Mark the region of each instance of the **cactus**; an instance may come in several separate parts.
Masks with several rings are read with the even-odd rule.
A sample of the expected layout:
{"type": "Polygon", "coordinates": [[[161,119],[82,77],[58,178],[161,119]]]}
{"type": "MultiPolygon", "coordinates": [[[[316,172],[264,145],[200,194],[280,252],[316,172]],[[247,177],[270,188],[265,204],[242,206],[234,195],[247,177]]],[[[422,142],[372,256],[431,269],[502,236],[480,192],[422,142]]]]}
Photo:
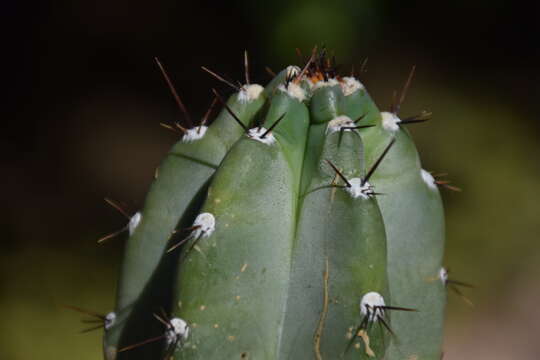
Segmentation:
{"type": "MultiPolygon", "coordinates": [[[[444,241],[444,223],[442,205],[435,180],[421,166],[416,148],[404,125],[426,120],[427,114],[401,120],[398,115],[409,80],[400,99],[389,112],[381,113],[357,78],[337,75],[335,62],[316,49],[302,69],[292,65],[281,72],[264,88],[250,82],[245,54],[246,85],[229,84],[237,91],[226,101],[214,90],[215,98],[224,108],[210,126],[206,124],[208,113],[200,125],[174,126],[183,135],[160,165],[142,210],[131,218],[119,284],[114,320],[105,326],[104,349],[106,360],[164,358],[185,359],[439,359],[441,355],[443,315],[446,298],[446,272],[441,266],[444,241]]],[[[186,110],[161,64],[157,62],[184,115],[186,110]]],[[[228,82],[208,69],[204,69],[223,81],[228,82]]]]}

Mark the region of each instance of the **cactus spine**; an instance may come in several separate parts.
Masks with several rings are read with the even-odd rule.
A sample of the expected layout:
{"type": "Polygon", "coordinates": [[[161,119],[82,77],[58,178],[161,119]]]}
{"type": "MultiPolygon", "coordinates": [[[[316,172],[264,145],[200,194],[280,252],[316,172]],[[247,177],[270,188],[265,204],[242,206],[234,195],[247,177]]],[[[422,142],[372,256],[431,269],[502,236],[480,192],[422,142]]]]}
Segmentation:
{"type": "Polygon", "coordinates": [[[440,359],[441,352],[443,312],[446,299],[444,281],[439,281],[444,241],[443,209],[437,189],[429,174],[422,170],[412,138],[398,118],[399,103],[390,113],[381,113],[357,78],[337,76],[334,65],[323,52],[314,52],[303,70],[290,66],[277,75],[265,88],[247,82],[229,99],[210,127],[205,124],[182,130],[184,134],[160,166],[138,219],[130,228],[119,285],[114,323],[109,325],[105,333],[104,347],[106,359],[143,359],[164,356],[183,360],[200,359],[440,359]]]}

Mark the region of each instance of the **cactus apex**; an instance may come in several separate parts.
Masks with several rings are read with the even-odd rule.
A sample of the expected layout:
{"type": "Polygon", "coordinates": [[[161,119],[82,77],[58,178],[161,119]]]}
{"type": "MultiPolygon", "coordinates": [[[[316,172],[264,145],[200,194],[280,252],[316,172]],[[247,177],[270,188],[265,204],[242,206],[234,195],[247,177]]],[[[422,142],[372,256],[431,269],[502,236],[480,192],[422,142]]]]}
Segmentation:
{"type": "Polygon", "coordinates": [[[165,126],[183,134],[161,165],[141,211],[132,216],[119,209],[130,221],[121,231],[129,231],[115,311],[103,317],[105,359],[127,358],[137,360],[164,356],[177,360],[251,358],[265,360],[296,358],[332,359],[341,354],[344,359],[379,359],[394,360],[413,357],[436,360],[441,352],[443,312],[446,301],[446,288],[467,284],[449,279],[447,271],[441,267],[444,242],[444,218],[437,185],[448,185],[422,169],[413,139],[402,125],[427,121],[429,112],[401,119],[398,114],[414,72],[414,67],[390,112],[380,112],[363,85],[354,75],[341,77],[334,58],[315,48],[303,68],[291,65],[279,72],[265,88],[250,81],[248,54],[244,52],[245,84],[233,82],[205,67],[201,68],[237,92],[226,100],[214,89],[215,99],[199,124],[195,127],[161,62],[155,59],[188,125],[165,126]],[[390,310],[416,311],[387,304],[416,304],[419,314],[405,315],[390,310]],[[206,123],[216,102],[223,108],[212,124],[206,123]],[[182,240],[175,239],[176,228],[186,232],[182,240]],[[156,308],[165,308],[162,315],[153,314],[156,308]],[[361,351],[347,351],[353,346],[361,351]]]}
{"type": "Polygon", "coordinates": [[[252,101],[258,99],[264,90],[264,89],[261,85],[255,84],[247,84],[243,86],[242,86],[239,92],[238,96],[238,100],[243,103],[251,102],[252,101]]]}

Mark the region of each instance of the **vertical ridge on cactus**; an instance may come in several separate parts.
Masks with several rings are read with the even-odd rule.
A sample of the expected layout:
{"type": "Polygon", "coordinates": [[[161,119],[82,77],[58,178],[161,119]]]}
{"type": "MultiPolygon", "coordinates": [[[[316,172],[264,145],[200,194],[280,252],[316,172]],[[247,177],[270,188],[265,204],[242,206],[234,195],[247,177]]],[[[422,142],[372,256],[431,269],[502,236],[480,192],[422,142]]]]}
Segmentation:
{"type": "MultiPolygon", "coordinates": [[[[433,281],[441,276],[444,235],[443,208],[434,178],[422,168],[412,137],[402,125],[426,121],[428,113],[401,120],[398,116],[405,90],[389,113],[380,112],[361,82],[353,76],[338,76],[336,60],[323,50],[314,51],[304,67],[290,66],[276,75],[265,88],[251,82],[247,53],[243,53],[246,84],[238,86],[208,68],[203,69],[237,91],[226,102],[216,90],[214,104],[223,106],[217,118],[208,126],[209,110],[200,125],[193,124],[163,67],[158,63],[189,126],[176,126],[182,136],[162,162],[141,211],[130,224],[118,289],[115,321],[105,328],[104,349],[106,360],[163,358],[181,360],[204,359],[439,359],[441,355],[443,315],[446,298],[446,281],[433,281]]],[[[411,85],[412,71],[404,88],[411,85]]]]}
{"type": "Polygon", "coordinates": [[[399,341],[393,341],[388,351],[388,358],[404,358],[413,357],[435,359],[439,356],[442,343],[442,328],[446,295],[440,282],[429,280],[435,277],[442,265],[444,242],[444,219],[441,199],[437,188],[425,183],[418,154],[409,132],[398,124],[402,121],[397,117],[397,112],[411,81],[412,71],[405,85],[399,102],[392,111],[379,113],[372,104],[362,104],[370,101],[369,97],[352,94],[348,105],[358,113],[367,108],[371,110],[367,122],[376,125],[364,131],[363,139],[366,144],[366,158],[373,160],[380,151],[385,141],[392,137],[396,139],[396,144],[372,179],[378,190],[389,195],[378,198],[385,223],[388,247],[388,270],[391,294],[394,300],[401,305],[415,307],[420,311],[412,317],[403,313],[392,314],[393,327],[398,335],[399,341]]]}

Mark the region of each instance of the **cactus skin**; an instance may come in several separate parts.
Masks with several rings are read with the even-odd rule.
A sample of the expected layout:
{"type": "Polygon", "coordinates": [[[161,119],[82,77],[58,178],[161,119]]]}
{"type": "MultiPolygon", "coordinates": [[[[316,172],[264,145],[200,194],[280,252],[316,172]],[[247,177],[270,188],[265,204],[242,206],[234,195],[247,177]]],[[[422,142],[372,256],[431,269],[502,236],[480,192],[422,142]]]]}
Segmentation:
{"type": "Polygon", "coordinates": [[[410,359],[440,359],[443,315],[446,298],[444,283],[438,279],[444,242],[444,225],[439,191],[422,176],[418,154],[409,133],[400,127],[389,132],[383,123],[382,115],[362,85],[352,77],[338,78],[322,52],[301,73],[298,67],[289,67],[278,74],[252,103],[241,102],[236,94],[227,103],[245,125],[254,127],[245,134],[224,109],[201,139],[177,144],[162,164],[142,210],[142,220],[127,242],[116,311],[119,320],[105,334],[106,359],[145,359],[166,356],[176,360],[209,359],[410,359]],[[368,181],[382,196],[355,193],[352,184],[363,179],[394,137],[395,144],[368,181]],[[417,313],[381,310],[381,318],[371,318],[359,304],[369,298],[371,309],[381,301],[387,306],[415,308],[417,313]],[[162,307],[182,325],[181,331],[168,324],[166,330],[153,316],[162,307]],[[155,337],[165,333],[166,340],[116,354],[115,350],[155,337]],[[183,237],[170,238],[175,229],[191,228],[185,244],[172,252],[166,251],[183,237]],[[375,125],[366,129],[350,129],[353,120],[361,120],[357,125],[375,125]],[[390,325],[395,337],[385,328],[390,325]],[[364,337],[356,336],[359,329],[364,337]]]}
{"type": "MultiPolygon", "coordinates": [[[[359,136],[346,131],[339,142],[339,133],[328,135],[325,140],[317,173],[312,179],[310,188],[304,198],[293,256],[294,261],[289,289],[290,293],[285,326],[284,344],[281,358],[308,358],[307,353],[325,359],[339,358],[347,347],[349,339],[360,321],[359,302],[363,295],[373,290],[382,294],[386,301],[390,301],[386,268],[386,240],[383,222],[375,199],[352,198],[344,189],[328,188],[336,174],[325,160],[330,160],[349,178],[359,178],[363,173],[359,155],[363,151],[359,136]],[[334,301],[328,305],[325,321],[321,320],[325,290],[334,301]],[[326,290],[322,274],[328,261],[328,281],[326,290]],[[314,336],[320,337],[319,344],[314,342],[314,336]]],[[[371,347],[376,354],[383,355],[388,339],[382,339],[377,331],[371,337],[371,347]]],[[[351,349],[343,358],[350,359],[369,358],[364,352],[359,353],[351,349]]]]}
{"type": "Polygon", "coordinates": [[[183,250],[190,252],[180,264],[176,304],[181,304],[173,314],[197,324],[190,341],[191,346],[177,353],[176,359],[240,358],[243,352],[255,359],[277,359],[278,336],[282,323],[282,314],[287,293],[292,241],[294,237],[296,207],[302,157],[303,148],[298,149],[298,143],[305,143],[309,117],[306,106],[282,92],[273,98],[264,126],[268,128],[282,113],[287,114],[272,132],[277,142],[269,145],[247,138],[241,139],[226,157],[209,189],[209,196],[201,212],[212,213],[216,219],[216,230],[210,237],[197,240],[198,251],[188,244],[183,250]],[[256,258],[253,254],[265,254],[256,258]]]}
{"type": "MultiPolygon", "coordinates": [[[[336,165],[348,179],[357,178],[364,174],[363,147],[359,134],[351,131],[328,133],[329,122],[341,114],[338,107],[343,94],[339,86],[326,86],[314,91],[310,105],[311,124],[307,151],[304,164],[302,205],[294,248],[292,270],[281,354],[280,358],[303,358],[319,356],[323,358],[336,358],[342,355],[349,341],[346,335],[353,336],[350,328],[358,326],[361,316],[358,305],[362,295],[370,291],[380,292],[389,301],[386,267],[386,242],[384,226],[375,199],[354,199],[343,189],[327,187],[336,176],[327,159],[336,165]],[[340,299],[337,303],[327,304],[327,312],[323,314],[325,290],[334,299],[340,299]],[[323,271],[328,271],[327,290],[323,281],[323,271]]],[[[371,347],[376,354],[383,354],[385,341],[376,335],[371,338],[371,347]]],[[[359,357],[357,351],[349,351],[344,358],[367,358],[363,351],[359,357]]]]}
{"type": "MultiPolygon", "coordinates": [[[[399,343],[393,342],[389,350],[389,358],[399,358],[405,355],[409,358],[416,355],[420,359],[440,359],[443,334],[443,324],[446,293],[444,282],[439,279],[439,273],[442,265],[444,246],[444,219],[442,203],[438,189],[430,187],[422,178],[420,164],[417,152],[409,134],[403,130],[399,130],[395,147],[389,155],[386,163],[381,165],[380,171],[374,176],[373,183],[380,191],[389,194],[384,198],[378,199],[385,222],[388,240],[388,271],[394,300],[400,304],[418,309],[417,316],[412,317],[396,313],[393,317],[393,324],[399,343]],[[414,262],[409,259],[423,259],[414,262]]],[[[366,134],[366,144],[370,136],[366,134]]]]}
{"type": "MultiPolygon", "coordinates": [[[[225,109],[220,114],[206,132],[202,139],[189,142],[182,140],[175,144],[156,172],[156,177],[146,198],[141,220],[126,244],[117,297],[116,312],[124,315],[127,321],[119,321],[105,334],[104,345],[105,354],[115,354],[116,350],[143,339],[156,330],[151,325],[146,332],[133,329],[144,328],[141,324],[154,323],[152,313],[156,307],[168,307],[172,286],[174,270],[174,259],[163,255],[171,238],[178,225],[182,226],[193,221],[194,216],[192,208],[200,208],[201,196],[208,181],[229,149],[242,134],[242,129],[225,109]],[[127,315],[133,311],[135,315],[127,315]]],[[[265,102],[262,94],[256,99],[249,101],[240,101],[235,93],[227,103],[247,126],[252,121],[265,102]]],[[[144,348],[136,351],[145,353],[144,348]]]]}
{"type": "Polygon", "coordinates": [[[385,222],[388,245],[388,270],[392,300],[401,305],[417,308],[418,312],[414,318],[403,313],[394,313],[392,319],[392,325],[398,341],[393,341],[388,352],[388,359],[439,359],[441,355],[444,313],[446,298],[444,283],[439,277],[443,256],[445,236],[444,225],[444,215],[441,197],[435,184],[426,182],[421,173],[420,159],[412,138],[407,129],[399,125],[393,130],[383,125],[383,115],[389,117],[390,113],[380,113],[364,89],[345,97],[343,106],[351,117],[365,115],[365,123],[375,125],[371,128],[365,129],[362,135],[365,145],[367,161],[373,161],[383,148],[385,142],[392,137],[396,138],[395,145],[373,177],[372,183],[378,191],[387,195],[377,198],[385,222]]]}

